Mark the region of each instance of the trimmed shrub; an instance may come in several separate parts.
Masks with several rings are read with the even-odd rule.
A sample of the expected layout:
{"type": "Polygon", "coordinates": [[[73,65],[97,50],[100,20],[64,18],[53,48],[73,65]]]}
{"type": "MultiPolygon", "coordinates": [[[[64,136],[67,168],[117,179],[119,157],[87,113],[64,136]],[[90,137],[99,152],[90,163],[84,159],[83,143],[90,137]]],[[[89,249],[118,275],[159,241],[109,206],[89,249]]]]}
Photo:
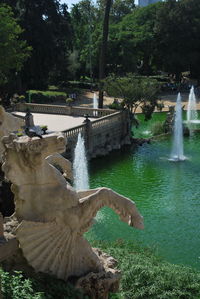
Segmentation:
{"type": "Polygon", "coordinates": [[[26,97],[28,102],[37,103],[45,103],[62,102],[64,103],[66,98],[67,98],[67,94],[65,92],[51,91],[44,91],[30,90],[28,91],[27,92],[27,97],[26,97]]]}

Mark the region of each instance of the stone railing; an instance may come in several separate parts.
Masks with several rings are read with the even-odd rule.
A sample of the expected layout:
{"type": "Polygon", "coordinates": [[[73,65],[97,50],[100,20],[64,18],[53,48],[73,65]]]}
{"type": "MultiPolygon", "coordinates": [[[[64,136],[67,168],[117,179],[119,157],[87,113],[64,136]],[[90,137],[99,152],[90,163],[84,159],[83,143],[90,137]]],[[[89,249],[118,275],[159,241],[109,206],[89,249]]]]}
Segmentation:
{"type": "Polygon", "coordinates": [[[94,157],[97,155],[103,155],[110,151],[114,149],[120,148],[124,143],[129,143],[130,139],[130,125],[129,118],[126,111],[120,111],[107,116],[105,116],[93,121],[86,119],[83,124],[64,131],[65,135],[67,139],[67,151],[70,152],[71,150],[71,155],[73,155],[74,148],[76,144],[79,132],[84,138],[88,153],[90,157],[94,157]]]}
{"type": "MultiPolygon", "coordinates": [[[[93,131],[93,136],[96,130],[97,133],[99,129],[102,130],[102,127],[110,125],[111,123],[115,123],[121,120],[121,112],[116,112],[111,115],[102,117],[99,119],[90,122],[91,128],[93,131]]],[[[81,133],[84,135],[85,133],[86,127],[86,123],[81,124],[83,125],[76,126],[67,130],[63,131],[68,139],[71,138],[77,138],[78,134],[81,133]]]]}
{"type": "Polygon", "coordinates": [[[63,115],[78,116],[82,116],[86,117],[82,125],[76,126],[62,132],[66,135],[67,143],[66,153],[73,157],[74,150],[77,140],[79,132],[84,136],[85,142],[87,149],[89,157],[94,157],[97,155],[104,155],[108,152],[116,148],[120,148],[124,144],[130,142],[130,121],[128,111],[117,111],[109,109],[97,109],[78,107],[61,106],[53,105],[36,104],[18,103],[13,108],[14,111],[26,112],[28,108],[32,113],[45,113],[63,115]],[[90,119],[95,118],[95,121],[90,119]]]}
{"type": "Polygon", "coordinates": [[[81,107],[72,106],[50,105],[41,104],[21,103],[17,103],[17,104],[13,106],[12,111],[26,112],[28,108],[32,113],[56,114],[60,115],[83,116],[88,115],[89,117],[100,118],[100,117],[108,115],[113,114],[114,111],[110,109],[97,109],[81,107]]]}
{"type": "Polygon", "coordinates": [[[76,126],[72,128],[68,129],[62,132],[65,133],[66,138],[70,138],[77,137],[79,133],[80,133],[84,134],[85,126],[85,124],[81,124],[83,125],[76,126]]]}

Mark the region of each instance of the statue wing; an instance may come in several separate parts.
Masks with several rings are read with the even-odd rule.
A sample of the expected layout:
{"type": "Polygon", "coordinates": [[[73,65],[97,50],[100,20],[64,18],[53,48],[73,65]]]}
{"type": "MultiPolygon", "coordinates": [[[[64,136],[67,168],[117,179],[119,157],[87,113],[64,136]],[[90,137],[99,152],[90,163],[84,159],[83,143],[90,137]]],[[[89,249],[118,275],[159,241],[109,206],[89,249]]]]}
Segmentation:
{"type": "Polygon", "coordinates": [[[83,223],[87,223],[91,222],[91,218],[95,217],[97,213],[102,207],[107,206],[111,208],[119,215],[121,220],[127,223],[128,225],[133,226],[139,229],[143,229],[144,227],[143,222],[143,218],[138,211],[134,202],[131,200],[117,193],[111,189],[107,188],[100,188],[92,190],[85,191],[80,191],[79,196],[85,196],[79,199],[81,211],[80,218],[83,222],[83,223]]]}

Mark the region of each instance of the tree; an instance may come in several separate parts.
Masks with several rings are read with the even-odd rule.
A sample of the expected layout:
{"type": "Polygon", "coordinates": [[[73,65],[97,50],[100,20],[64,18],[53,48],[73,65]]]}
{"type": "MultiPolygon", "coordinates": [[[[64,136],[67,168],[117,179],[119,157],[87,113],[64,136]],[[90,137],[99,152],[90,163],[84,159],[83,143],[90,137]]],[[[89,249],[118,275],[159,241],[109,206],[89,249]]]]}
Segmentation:
{"type": "Polygon", "coordinates": [[[23,37],[33,49],[31,57],[27,61],[20,75],[23,82],[26,88],[32,88],[43,89],[47,87],[49,83],[56,83],[67,74],[67,65],[68,53],[71,49],[71,43],[72,35],[70,21],[70,16],[67,10],[67,5],[60,5],[59,1],[55,0],[17,0],[13,1],[9,0],[4,0],[4,2],[9,2],[12,7],[16,17],[19,19],[20,25],[24,28],[23,37]]]}
{"type": "Polygon", "coordinates": [[[136,72],[143,75],[149,75],[153,73],[156,69],[154,61],[155,50],[157,46],[156,42],[155,31],[156,16],[162,5],[162,3],[156,3],[156,4],[145,6],[147,7],[139,8],[135,9],[132,13],[124,17],[118,26],[118,39],[121,45],[122,53],[123,53],[121,61],[123,61],[123,70],[127,72],[127,71],[136,72]]]}
{"type": "MultiPolygon", "coordinates": [[[[74,61],[76,68],[79,62],[79,68],[77,68],[76,77],[77,78],[84,75],[91,77],[89,78],[97,79],[99,71],[99,60],[102,38],[102,29],[103,17],[105,14],[105,0],[101,0],[97,1],[97,5],[93,5],[91,0],[81,0],[78,4],[74,5],[71,11],[71,17],[74,35],[73,42],[73,53],[75,50],[77,60],[74,61]]],[[[117,69],[118,61],[120,61],[123,56],[118,46],[118,38],[116,37],[119,29],[117,25],[125,15],[132,12],[135,6],[132,0],[115,0],[112,5],[110,11],[110,20],[108,44],[108,50],[106,56],[107,56],[105,68],[105,76],[108,72],[112,72],[117,69]],[[117,33],[115,30],[116,27],[117,33]]]]}
{"type": "Polygon", "coordinates": [[[99,108],[103,108],[103,80],[105,77],[105,69],[106,61],[107,43],[109,27],[109,17],[112,1],[113,0],[106,0],[105,8],[105,12],[104,16],[103,25],[102,39],[101,46],[99,64],[99,108]]]}
{"type": "Polygon", "coordinates": [[[155,54],[157,64],[163,70],[176,75],[178,81],[180,78],[181,72],[190,71],[193,77],[200,78],[200,72],[199,68],[200,58],[200,43],[199,39],[200,29],[200,2],[197,0],[183,0],[179,1],[169,0],[163,4],[157,15],[157,24],[155,28],[157,50],[155,54]]]}
{"type": "Polygon", "coordinates": [[[122,99],[122,107],[129,109],[131,115],[134,115],[138,107],[142,107],[141,108],[145,116],[145,120],[149,120],[155,108],[158,104],[158,94],[160,90],[160,86],[158,82],[154,79],[148,78],[136,77],[130,74],[125,77],[121,77],[111,76],[106,78],[104,87],[108,94],[113,97],[122,99]]]}
{"type": "Polygon", "coordinates": [[[6,101],[6,96],[11,88],[11,82],[16,73],[22,69],[24,63],[30,55],[31,48],[27,46],[26,41],[21,40],[20,37],[22,34],[23,30],[18,24],[16,20],[13,15],[13,13],[10,7],[6,5],[0,5],[0,81],[1,91],[0,96],[3,101],[4,105],[6,101]]]}
{"type": "Polygon", "coordinates": [[[98,51],[98,46],[99,37],[96,31],[99,24],[98,23],[97,10],[94,6],[90,0],[81,0],[78,4],[74,5],[71,11],[71,17],[73,29],[74,36],[73,41],[73,52],[76,52],[77,61],[76,59],[76,66],[79,62],[79,67],[77,70],[75,79],[77,79],[84,75],[90,77],[92,80],[94,76],[94,67],[96,70],[98,51]]]}
{"type": "Polygon", "coordinates": [[[111,8],[110,15],[111,23],[117,23],[121,21],[123,17],[129,14],[135,9],[135,5],[133,0],[115,0],[111,8]]]}

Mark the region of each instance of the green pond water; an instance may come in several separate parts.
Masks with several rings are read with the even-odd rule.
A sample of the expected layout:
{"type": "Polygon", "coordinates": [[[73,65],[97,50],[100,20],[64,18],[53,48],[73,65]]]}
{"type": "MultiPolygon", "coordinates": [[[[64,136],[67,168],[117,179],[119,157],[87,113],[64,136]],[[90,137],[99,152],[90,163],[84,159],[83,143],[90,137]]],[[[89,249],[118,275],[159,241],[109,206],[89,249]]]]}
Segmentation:
{"type": "MultiPolygon", "coordinates": [[[[172,162],[168,161],[172,141],[170,137],[141,146],[136,149],[129,147],[122,150],[113,152],[108,156],[96,159],[90,162],[89,170],[90,174],[90,187],[93,188],[103,186],[108,187],[134,200],[140,212],[144,217],[145,228],[143,231],[131,228],[125,223],[121,222],[116,214],[110,208],[104,208],[98,212],[94,225],[87,234],[88,239],[99,240],[113,240],[120,239],[136,241],[142,245],[156,248],[156,252],[170,262],[177,264],[182,264],[191,266],[200,269],[200,135],[184,138],[184,153],[189,159],[183,162],[172,162]]],[[[147,133],[153,122],[163,119],[164,114],[156,114],[151,122],[141,126],[137,133],[134,129],[135,135],[147,135],[152,133],[147,133]]]]}

